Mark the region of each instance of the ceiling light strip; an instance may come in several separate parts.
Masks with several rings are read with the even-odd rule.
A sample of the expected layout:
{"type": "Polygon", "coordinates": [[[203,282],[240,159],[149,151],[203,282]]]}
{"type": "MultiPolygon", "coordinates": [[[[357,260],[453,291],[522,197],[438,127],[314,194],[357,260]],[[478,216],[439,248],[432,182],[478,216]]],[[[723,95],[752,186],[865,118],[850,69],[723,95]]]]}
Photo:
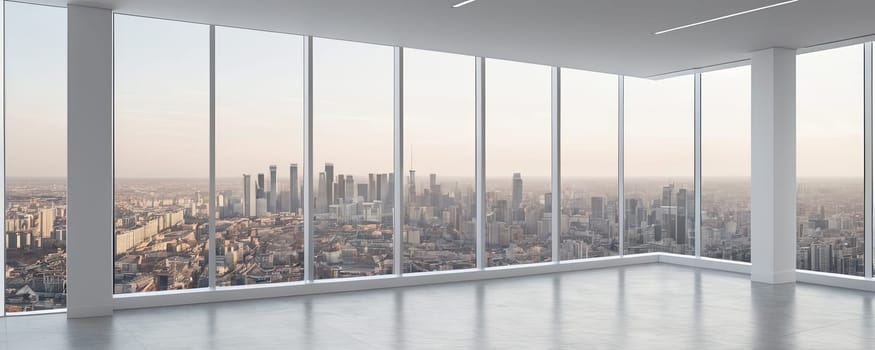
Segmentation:
{"type": "Polygon", "coordinates": [[[463,1],[458,3],[452,6],[453,8],[457,8],[471,3],[477,0],[465,0],[463,1]]]}
{"type": "MultiPolygon", "coordinates": [[[[734,17],[767,9],[798,2],[800,0],[790,0],[765,6],[753,9],[735,13],[719,17],[698,22],[681,26],[660,31],[653,33],[655,35],[665,34],[666,33],[691,27],[709,23],[734,17]]],[[[469,2],[474,0],[470,0],[469,2]]]]}

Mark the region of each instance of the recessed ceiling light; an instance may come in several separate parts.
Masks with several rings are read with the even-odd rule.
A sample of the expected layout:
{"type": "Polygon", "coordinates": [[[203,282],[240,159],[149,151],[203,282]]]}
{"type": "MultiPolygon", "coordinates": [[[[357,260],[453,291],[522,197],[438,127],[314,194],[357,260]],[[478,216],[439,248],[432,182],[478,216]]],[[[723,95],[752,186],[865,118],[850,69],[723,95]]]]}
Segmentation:
{"type": "Polygon", "coordinates": [[[453,8],[457,8],[471,3],[477,0],[465,0],[460,2],[452,6],[453,8]]]}
{"type": "Polygon", "coordinates": [[[800,1],[798,0],[792,0],[788,1],[785,1],[757,8],[739,12],[710,19],[694,23],[681,26],[660,31],[653,33],[654,35],[658,35],[682,29],[717,21],[725,19],[771,8],[789,4],[800,1]]]}

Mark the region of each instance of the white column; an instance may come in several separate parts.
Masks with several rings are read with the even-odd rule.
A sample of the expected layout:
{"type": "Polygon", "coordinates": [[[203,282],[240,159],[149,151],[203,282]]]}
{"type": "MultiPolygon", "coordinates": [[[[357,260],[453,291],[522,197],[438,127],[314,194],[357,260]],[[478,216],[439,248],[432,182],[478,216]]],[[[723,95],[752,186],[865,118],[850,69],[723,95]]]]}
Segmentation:
{"type": "MultiPolygon", "coordinates": [[[[393,247],[393,273],[397,276],[402,275],[402,255],[403,243],[404,221],[405,213],[404,209],[405,205],[403,193],[404,193],[404,171],[403,162],[404,152],[403,148],[404,118],[403,114],[404,110],[403,105],[404,101],[403,74],[403,61],[404,55],[402,47],[394,47],[394,54],[394,153],[394,164],[395,180],[394,184],[393,247]]],[[[415,181],[415,179],[409,179],[409,181],[415,181]]]]}
{"type": "Polygon", "coordinates": [[[68,237],[67,286],[68,318],[103,316],[112,314],[113,275],[113,125],[112,112],[113,90],[113,16],[111,10],[69,5],[68,10],[67,98],[68,158],[68,237]]]}
{"type": "MultiPolygon", "coordinates": [[[[0,152],[0,172],[4,175],[0,177],[0,198],[5,199],[5,188],[6,184],[5,173],[5,132],[0,132],[0,145],[2,145],[4,151],[0,152]]],[[[4,67],[0,71],[0,91],[5,91],[5,45],[0,45],[0,67],[4,67]]],[[[0,230],[3,234],[3,245],[0,249],[0,266],[5,266],[5,234],[6,230],[5,225],[5,220],[0,220],[0,230]]],[[[5,38],[5,0],[0,6],[0,38],[5,38]]],[[[0,98],[0,110],[3,114],[2,122],[5,131],[5,98],[0,98]]],[[[5,292],[0,297],[0,302],[3,306],[0,310],[0,317],[5,316],[5,292]]],[[[0,278],[0,290],[5,291],[5,272],[0,278]]]]}
{"type": "Polygon", "coordinates": [[[561,212],[560,208],[561,202],[561,67],[552,67],[551,83],[552,137],[552,143],[551,200],[551,229],[552,251],[552,260],[555,264],[560,262],[560,257],[559,253],[560,245],[561,212]]]}
{"type": "Polygon", "coordinates": [[[751,281],[773,284],[795,282],[796,254],[796,158],[795,74],[796,51],[792,49],[772,48],[753,53],[751,63],[752,105],[751,118],[751,180],[752,184],[751,211],[752,230],[751,234],[752,260],[751,281]]]}
{"type": "Polygon", "coordinates": [[[303,99],[303,140],[305,149],[303,167],[303,198],[299,199],[303,206],[304,226],[304,281],[310,282],[315,279],[314,267],[313,218],[314,199],[313,194],[314,187],[313,182],[313,79],[313,38],[305,35],[303,47],[303,70],[304,74],[303,99]]]}
{"type": "Polygon", "coordinates": [[[486,208],[485,185],[485,163],[486,159],[485,150],[486,103],[485,99],[486,87],[486,69],[485,58],[481,57],[475,57],[475,120],[476,165],[475,188],[477,201],[476,208],[476,252],[477,268],[482,270],[486,268],[488,264],[486,253],[486,208]]]}

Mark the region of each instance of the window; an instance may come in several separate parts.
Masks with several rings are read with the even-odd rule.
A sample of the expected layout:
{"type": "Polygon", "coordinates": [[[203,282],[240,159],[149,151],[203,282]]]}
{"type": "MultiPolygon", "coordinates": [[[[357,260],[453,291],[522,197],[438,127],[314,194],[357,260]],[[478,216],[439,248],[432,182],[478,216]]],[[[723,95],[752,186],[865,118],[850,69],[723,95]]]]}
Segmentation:
{"type": "Polygon", "coordinates": [[[750,262],[750,234],[751,230],[750,211],[750,127],[751,115],[750,66],[721,70],[702,74],[702,180],[701,255],[705,257],[750,262]]]}
{"type": "Polygon", "coordinates": [[[561,154],[562,185],[560,219],[560,260],[568,260],[617,255],[619,246],[618,179],[618,76],[577,70],[562,69],[561,154]]]}
{"type": "Polygon", "coordinates": [[[303,151],[303,76],[302,71],[303,39],[298,36],[220,27],[216,27],[216,182],[217,286],[297,281],[303,279],[303,218],[301,211],[301,170],[303,151]]]}
{"type": "Polygon", "coordinates": [[[6,105],[5,116],[6,194],[5,211],[5,311],[10,313],[66,308],[66,123],[66,10],[62,8],[39,6],[13,2],[2,2],[5,7],[5,97],[6,105]]]}
{"type": "Polygon", "coordinates": [[[797,57],[797,268],[807,270],[863,276],[864,272],[864,214],[863,156],[864,144],[863,111],[863,53],[862,44],[801,55],[797,57]]]}
{"type": "Polygon", "coordinates": [[[315,206],[314,215],[314,269],[317,279],[379,275],[393,273],[393,229],[394,187],[395,181],[403,181],[403,177],[393,173],[394,160],[393,131],[394,121],[393,48],[389,47],[325,39],[314,39],[313,65],[314,113],[313,136],[315,206]],[[359,190],[359,184],[368,184],[367,194],[359,190]]]}
{"type": "Polygon", "coordinates": [[[115,240],[114,293],[124,293],[204,287],[208,286],[207,262],[208,258],[209,170],[209,26],[117,15],[115,19],[115,214],[115,240]]]}
{"type": "Polygon", "coordinates": [[[656,81],[652,80],[629,78],[625,80],[625,110],[624,114],[625,168],[624,190],[625,194],[625,254],[654,252],[665,252],[690,255],[694,254],[694,217],[695,199],[693,182],[694,168],[694,87],[692,75],[656,81]]]}
{"type": "Polygon", "coordinates": [[[476,215],[475,172],[475,130],[474,61],[473,57],[418,50],[404,49],[405,106],[404,123],[405,152],[409,161],[405,164],[409,172],[405,186],[406,215],[403,233],[404,250],[403,273],[472,268],[476,267],[476,244],[475,219],[476,215]]]}
{"type": "Polygon", "coordinates": [[[551,257],[551,221],[549,212],[551,175],[551,67],[489,59],[486,63],[486,181],[487,201],[486,245],[488,266],[496,266],[550,261],[551,257]]]}

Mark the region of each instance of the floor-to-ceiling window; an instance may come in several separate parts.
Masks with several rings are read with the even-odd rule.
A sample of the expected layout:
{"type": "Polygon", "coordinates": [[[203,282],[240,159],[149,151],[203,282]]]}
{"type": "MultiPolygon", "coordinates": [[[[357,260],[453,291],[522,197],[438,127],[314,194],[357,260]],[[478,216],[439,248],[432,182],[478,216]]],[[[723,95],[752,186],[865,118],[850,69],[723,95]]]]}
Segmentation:
{"type": "Polygon", "coordinates": [[[864,275],[864,186],[863,69],[863,44],[799,55],[797,63],[797,269],[853,275],[864,275]]]}
{"type": "Polygon", "coordinates": [[[701,231],[701,256],[714,258],[750,262],[750,132],[751,112],[750,70],[749,66],[714,71],[702,74],[701,101],[702,106],[701,127],[702,156],[701,231]]]}
{"type": "Polygon", "coordinates": [[[314,107],[313,140],[315,208],[314,212],[313,251],[315,278],[320,279],[379,275],[393,272],[393,217],[395,181],[404,181],[405,177],[393,172],[393,95],[393,47],[325,39],[315,39],[313,43],[313,89],[314,107]],[[368,184],[367,197],[360,192],[358,184],[368,184]]]}
{"type": "MultiPolygon", "coordinates": [[[[475,219],[476,214],[475,175],[475,124],[474,57],[419,50],[404,49],[404,141],[406,180],[404,187],[405,212],[403,269],[404,273],[472,268],[476,266],[475,244],[476,240],[475,219]]],[[[361,183],[358,196],[368,198],[368,183],[361,183]]]]}
{"type": "Polygon", "coordinates": [[[66,243],[67,239],[66,222],[66,116],[66,10],[62,8],[33,5],[14,2],[2,2],[0,6],[5,6],[5,155],[6,159],[5,216],[4,240],[5,244],[5,311],[11,313],[66,308],[66,243]]]}
{"type": "Polygon", "coordinates": [[[549,261],[552,257],[551,246],[550,192],[551,174],[551,67],[500,60],[488,59],[486,63],[486,150],[486,167],[487,217],[485,237],[488,267],[549,261]]]}
{"type": "Polygon", "coordinates": [[[124,293],[208,287],[207,263],[208,258],[209,176],[209,102],[209,26],[121,15],[115,15],[114,36],[115,85],[114,150],[115,175],[114,250],[114,293],[124,293]]]}
{"type": "Polygon", "coordinates": [[[619,246],[618,195],[618,76],[568,69],[562,69],[561,98],[562,105],[561,116],[561,208],[557,211],[560,222],[560,260],[568,260],[617,255],[619,246]]]}
{"type": "Polygon", "coordinates": [[[625,181],[624,185],[625,197],[625,241],[624,249],[626,254],[654,252],[664,252],[690,255],[694,253],[695,196],[693,183],[694,169],[694,81],[691,75],[661,80],[626,78],[624,85],[625,181]]]}
{"type": "Polygon", "coordinates": [[[303,72],[303,40],[300,36],[221,27],[215,27],[216,142],[216,236],[217,241],[216,258],[217,286],[299,281],[303,278],[303,220],[300,195],[303,147],[303,72]]]}

